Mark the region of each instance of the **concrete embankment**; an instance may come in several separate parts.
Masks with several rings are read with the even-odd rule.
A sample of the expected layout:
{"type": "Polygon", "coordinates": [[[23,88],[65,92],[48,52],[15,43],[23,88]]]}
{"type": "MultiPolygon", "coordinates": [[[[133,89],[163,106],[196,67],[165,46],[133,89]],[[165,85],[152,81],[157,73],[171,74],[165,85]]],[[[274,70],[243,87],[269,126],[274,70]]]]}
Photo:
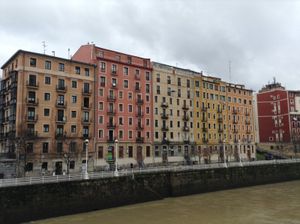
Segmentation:
{"type": "Polygon", "coordinates": [[[289,164],[273,164],[256,166],[234,167],[203,170],[171,171],[137,174],[133,177],[127,176],[89,180],[65,182],[0,188],[0,223],[18,223],[27,221],[83,212],[148,201],[162,199],[168,197],[180,196],[226,189],[285,181],[300,179],[300,163],[293,163],[289,164]]]}

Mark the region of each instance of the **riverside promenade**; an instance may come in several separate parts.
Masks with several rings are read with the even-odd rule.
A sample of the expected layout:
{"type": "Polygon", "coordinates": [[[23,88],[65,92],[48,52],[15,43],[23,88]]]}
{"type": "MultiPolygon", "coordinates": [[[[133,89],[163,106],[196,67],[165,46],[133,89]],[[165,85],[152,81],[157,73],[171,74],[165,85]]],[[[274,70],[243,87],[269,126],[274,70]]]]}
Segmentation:
{"type": "Polygon", "coordinates": [[[149,201],[157,200],[169,197],[173,197],[228,189],[300,179],[300,159],[288,159],[281,160],[223,163],[187,166],[159,167],[140,170],[121,170],[116,177],[114,172],[109,172],[89,173],[88,179],[83,175],[72,175],[32,177],[9,179],[4,179],[0,181],[0,223],[18,223],[58,216],[72,214],[149,201]]]}

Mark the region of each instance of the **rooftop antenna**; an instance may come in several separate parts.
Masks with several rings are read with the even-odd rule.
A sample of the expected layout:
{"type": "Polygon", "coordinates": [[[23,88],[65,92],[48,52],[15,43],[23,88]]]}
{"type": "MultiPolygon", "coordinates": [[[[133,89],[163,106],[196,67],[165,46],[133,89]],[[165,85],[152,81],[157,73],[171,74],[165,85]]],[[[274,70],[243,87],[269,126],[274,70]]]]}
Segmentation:
{"type": "Polygon", "coordinates": [[[70,48],[68,48],[68,59],[70,59],[70,48]]]}
{"type": "Polygon", "coordinates": [[[229,82],[231,82],[231,60],[228,61],[229,77],[229,82]]]}
{"type": "Polygon", "coordinates": [[[276,84],[276,77],[273,77],[273,83],[276,84]]]}
{"type": "Polygon", "coordinates": [[[46,52],[46,48],[47,46],[45,41],[42,41],[43,51],[44,55],[46,52]]]}

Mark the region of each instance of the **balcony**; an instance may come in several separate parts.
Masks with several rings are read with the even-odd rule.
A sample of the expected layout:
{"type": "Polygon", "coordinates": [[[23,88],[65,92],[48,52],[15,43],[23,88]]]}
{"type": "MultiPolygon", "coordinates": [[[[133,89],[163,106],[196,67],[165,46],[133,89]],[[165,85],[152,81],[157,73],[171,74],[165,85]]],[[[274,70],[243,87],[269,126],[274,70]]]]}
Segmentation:
{"type": "Polygon", "coordinates": [[[57,92],[61,92],[65,93],[67,91],[67,87],[63,85],[58,85],[57,84],[56,89],[57,92]]]}
{"type": "Polygon", "coordinates": [[[89,133],[83,133],[82,135],[82,139],[89,139],[90,137],[89,133]]]}
{"type": "Polygon", "coordinates": [[[208,139],[206,138],[202,138],[202,142],[204,143],[208,143],[208,139]]]}
{"type": "Polygon", "coordinates": [[[93,120],[90,120],[86,118],[82,118],[82,120],[81,121],[83,125],[88,125],[93,122],[91,121],[93,120]]]}
{"type": "Polygon", "coordinates": [[[55,121],[56,119],[56,123],[66,123],[67,119],[65,116],[58,116],[60,117],[56,117],[55,121]]]}
{"type": "Polygon", "coordinates": [[[136,117],[143,117],[143,113],[141,112],[137,112],[136,115],[136,117]]]}
{"type": "Polygon", "coordinates": [[[82,110],[90,110],[92,108],[92,104],[89,104],[85,103],[87,104],[82,104],[82,110]]]}
{"type": "Polygon", "coordinates": [[[136,127],[136,130],[143,130],[144,128],[144,126],[140,124],[139,123],[136,127]]]}
{"type": "Polygon", "coordinates": [[[201,111],[204,112],[208,111],[207,110],[207,107],[201,107],[201,111]]]}
{"type": "Polygon", "coordinates": [[[61,108],[66,108],[67,104],[67,102],[63,101],[56,101],[56,107],[61,108]]]}
{"type": "Polygon", "coordinates": [[[107,124],[107,128],[110,129],[115,129],[116,128],[116,124],[112,122],[108,122],[107,124]]]}
{"type": "Polygon", "coordinates": [[[246,111],[245,114],[245,116],[250,116],[250,112],[248,111],[246,111]]]}
{"type": "Polygon", "coordinates": [[[233,124],[237,124],[239,122],[237,120],[233,120],[232,122],[233,124]]]}
{"type": "Polygon", "coordinates": [[[218,108],[217,111],[217,113],[222,113],[224,111],[220,108],[218,108]]]}
{"type": "Polygon", "coordinates": [[[169,130],[168,126],[162,126],[161,130],[164,131],[168,131],[169,130]]]}
{"type": "Polygon", "coordinates": [[[165,139],[162,139],[161,143],[164,144],[169,144],[170,142],[168,138],[163,138],[165,139]]]}
{"type": "Polygon", "coordinates": [[[27,130],[25,133],[26,137],[29,138],[33,138],[38,137],[38,135],[37,131],[31,130],[27,130]]]}
{"type": "Polygon", "coordinates": [[[168,107],[168,103],[166,102],[162,102],[161,105],[161,107],[167,108],[168,107]]]}
{"type": "Polygon", "coordinates": [[[223,133],[224,129],[223,131],[223,128],[219,128],[218,131],[218,133],[223,133]]]}
{"type": "Polygon", "coordinates": [[[141,91],[141,87],[139,86],[135,86],[135,92],[140,92],[141,91]]]}
{"type": "Polygon", "coordinates": [[[136,139],[136,143],[143,143],[144,141],[144,137],[137,137],[136,139]]]}
{"type": "Polygon", "coordinates": [[[191,129],[187,126],[184,126],[182,130],[186,132],[190,130],[191,129]]]}
{"type": "Polygon", "coordinates": [[[37,122],[38,118],[38,115],[27,115],[29,114],[25,115],[27,123],[28,122],[37,122]]]}
{"type": "Polygon", "coordinates": [[[238,129],[234,128],[236,129],[233,129],[233,133],[238,133],[238,129]]]}
{"type": "Polygon", "coordinates": [[[91,89],[83,89],[82,91],[82,95],[85,96],[90,96],[91,94],[91,89]]]}
{"type": "Polygon", "coordinates": [[[112,95],[111,95],[107,96],[108,103],[109,102],[115,102],[116,101],[116,97],[112,95]]]}
{"type": "Polygon", "coordinates": [[[112,109],[108,109],[107,114],[107,115],[114,116],[116,115],[116,110],[112,109]]]}
{"type": "Polygon", "coordinates": [[[107,143],[114,143],[115,142],[115,138],[113,137],[111,137],[107,136],[107,143]]]}
{"type": "Polygon", "coordinates": [[[118,89],[117,86],[117,84],[116,83],[112,83],[111,88],[114,89],[118,89]]]}
{"type": "Polygon", "coordinates": [[[105,82],[100,82],[100,86],[103,87],[105,87],[105,82]]]}
{"type": "Polygon", "coordinates": [[[250,120],[245,120],[245,124],[248,125],[250,125],[250,120]]]}
{"type": "Polygon", "coordinates": [[[169,115],[165,113],[161,113],[161,118],[164,119],[168,119],[169,117],[169,115]]]}
{"type": "Polygon", "coordinates": [[[39,86],[38,83],[34,82],[27,81],[26,84],[27,88],[32,89],[38,89],[39,86]]]}
{"type": "Polygon", "coordinates": [[[238,110],[237,109],[233,109],[232,112],[232,114],[238,114],[238,110]]]}
{"type": "Polygon", "coordinates": [[[221,117],[220,117],[216,120],[220,123],[224,122],[223,121],[223,118],[221,117]]]}
{"type": "Polygon", "coordinates": [[[65,133],[62,131],[56,131],[55,136],[56,139],[61,139],[66,138],[66,133],[65,133]]]}
{"type": "Polygon", "coordinates": [[[203,122],[207,122],[207,118],[206,117],[202,117],[201,121],[203,122]]]}
{"type": "Polygon", "coordinates": [[[143,99],[137,99],[136,104],[139,105],[143,105],[144,102],[143,99]]]}
{"type": "Polygon", "coordinates": [[[184,110],[189,110],[189,109],[188,105],[184,104],[182,108],[184,110]]]}
{"type": "Polygon", "coordinates": [[[117,71],[116,70],[112,70],[111,73],[112,76],[117,76],[117,71]]]}
{"type": "Polygon", "coordinates": [[[202,130],[202,132],[207,132],[209,130],[207,128],[203,127],[202,130]]]}
{"type": "Polygon", "coordinates": [[[184,139],[183,142],[185,144],[189,144],[190,142],[190,140],[188,139],[184,139]]]}
{"type": "Polygon", "coordinates": [[[189,121],[189,116],[185,114],[185,116],[184,114],[182,118],[183,120],[184,121],[189,121]]]}
{"type": "Polygon", "coordinates": [[[246,132],[246,134],[251,134],[251,130],[247,129],[246,132]]]}
{"type": "Polygon", "coordinates": [[[38,106],[38,99],[34,98],[26,98],[26,101],[28,105],[33,106],[38,106]]]}

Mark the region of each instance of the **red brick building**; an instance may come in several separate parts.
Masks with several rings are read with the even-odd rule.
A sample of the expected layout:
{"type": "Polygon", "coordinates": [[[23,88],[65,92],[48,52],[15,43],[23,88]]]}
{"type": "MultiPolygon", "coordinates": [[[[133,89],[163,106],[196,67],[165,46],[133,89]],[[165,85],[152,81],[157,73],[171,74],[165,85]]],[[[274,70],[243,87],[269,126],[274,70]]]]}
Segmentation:
{"type": "Polygon", "coordinates": [[[141,166],[145,163],[151,163],[152,154],[153,132],[152,88],[151,73],[152,69],[150,59],[143,58],[122,53],[97,47],[91,43],[80,47],[73,57],[75,60],[92,63],[97,65],[97,71],[95,91],[95,138],[95,146],[97,153],[96,164],[99,166],[105,166],[114,159],[115,153],[114,149],[116,145],[114,140],[118,140],[118,160],[119,165],[137,164],[141,166]]]}
{"type": "Polygon", "coordinates": [[[300,91],[291,91],[287,90],[279,83],[274,82],[274,83],[266,85],[261,89],[257,95],[257,110],[258,116],[259,138],[259,143],[272,143],[277,146],[281,145],[283,147],[284,144],[295,143],[299,142],[300,132],[300,91]]]}

